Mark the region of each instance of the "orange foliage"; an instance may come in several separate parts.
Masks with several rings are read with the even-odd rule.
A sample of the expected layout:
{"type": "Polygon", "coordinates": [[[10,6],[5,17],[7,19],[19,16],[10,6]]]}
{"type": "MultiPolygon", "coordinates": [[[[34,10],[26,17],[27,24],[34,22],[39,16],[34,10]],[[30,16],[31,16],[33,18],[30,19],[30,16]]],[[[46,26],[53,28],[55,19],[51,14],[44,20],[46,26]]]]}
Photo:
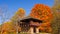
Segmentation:
{"type": "Polygon", "coordinates": [[[3,24],[2,23],[2,28],[1,32],[4,34],[6,33],[7,34],[8,32],[12,32],[16,33],[16,31],[18,29],[20,32],[20,28],[21,27],[17,26],[19,28],[16,29],[16,25],[12,24],[12,22],[7,22],[3,24]]]}
{"type": "Polygon", "coordinates": [[[30,15],[31,16],[35,18],[37,18],[41,20],[45,20],[49,19],[49,21],[52,17],[51,11],[49,7],[45,5],[41,4],[36,4],[32,9],[30,15]]]}
{"type": "Polygon", "coordinates": [[[42,22],[40,29],[43,30],[45,30],[44,27],[49,28],[49,32],[51,30],[50,27],[50,21],[52,18],[53,17],[51,12],[50,7],[47,6],[42,4],[36,4],[32,9],[30,15],[31,16],[40,20],[43,20],[43,24],[42,22]]]}

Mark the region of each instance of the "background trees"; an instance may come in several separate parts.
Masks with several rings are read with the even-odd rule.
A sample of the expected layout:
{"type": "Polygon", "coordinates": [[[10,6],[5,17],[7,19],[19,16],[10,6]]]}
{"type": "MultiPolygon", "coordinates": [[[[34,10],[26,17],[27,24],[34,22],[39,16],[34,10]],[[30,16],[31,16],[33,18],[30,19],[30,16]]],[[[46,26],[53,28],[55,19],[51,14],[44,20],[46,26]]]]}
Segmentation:
{"type": "Polygon", "coordinates": [[[18,30],[19,32],[21,28],[19,26],[17,22],[25,16],[25,10],[23,8],[19,8],[18,10],[11,19],[11,21],[12,21],[14,26],[16,29],[16,33],[18,34],[18,30]]]}
{"type": "Polygon", "coordinates": [[[59,32],[58,32],[60,29],[60,0],[55,0],[55,3],[53,7],[52,6],[53,16],[53,20],[51,24],[53,25],[51,25],[52,27],[52,34],[59,34],[59,32]]]}
{"type": "Polygon", "coordinates": [[[20,27],[19,27],[17,21],[25,16],[25,10],[21,8],[18,9],[18,11],[14,14],[14,16],[10,19],[11,20],[3,23],[3,24],[2,23],[0,27],[1,30],[0,31],[2,31],[3,32],[3,34],[8,34],[12,32],[13,33],[17,34],[18,31],[22,30],[20,29],[20,27]],[[2,27],[1,27],[2,26],[2,27]],[[2,28],[2,29],[1,28],[2,28]]]}
{"type": "Polygon", "coordinates": [[[19,8],[18,10],[11,19],[11,20],[15,21],[24,17],[25,15],[25,10],[23,8],[19,8]]]}
{"type": "Polygon", "coordinates": [[[16,30],[15,27],[12,26],[14,26],[11,21],[7,21],[9,22],[3,22],[5,23],[1,24],[2,28],[1,30],[2,34],[7,34],[13,32],[17,31],[16,30]]]}

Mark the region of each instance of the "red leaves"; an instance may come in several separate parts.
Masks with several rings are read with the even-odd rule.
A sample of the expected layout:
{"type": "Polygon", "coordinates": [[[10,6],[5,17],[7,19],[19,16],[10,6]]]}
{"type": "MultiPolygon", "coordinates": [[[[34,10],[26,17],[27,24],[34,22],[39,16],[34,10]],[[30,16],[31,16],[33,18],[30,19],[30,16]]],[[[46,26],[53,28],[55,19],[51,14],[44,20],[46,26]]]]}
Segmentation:
{"type": "Polygon", "coordinates": [[[52,16],[51,12],[50,7],[47,6],[42,4],[36,4],[32,9],[30,15],[31,16],[35,18],[38,18],[42,20],[47,20],[44,18],[48,17],[48,19],[52,17],[52,16]]]}
{"type": "Polygon", "coordinates": [[[47,6],[42,4],[36,4],[32,9],[30,15],[31,16],[35,18],[37,18],[44,21],[44,23],[42,23],[40,29],[44,30],[45,25],[47,29],[48,28],[49,28],[48,32],[49,31],[51,30],[50,25],[50,21],[52,18],[52,14],[50,9],[51,8],[47,6]]]}

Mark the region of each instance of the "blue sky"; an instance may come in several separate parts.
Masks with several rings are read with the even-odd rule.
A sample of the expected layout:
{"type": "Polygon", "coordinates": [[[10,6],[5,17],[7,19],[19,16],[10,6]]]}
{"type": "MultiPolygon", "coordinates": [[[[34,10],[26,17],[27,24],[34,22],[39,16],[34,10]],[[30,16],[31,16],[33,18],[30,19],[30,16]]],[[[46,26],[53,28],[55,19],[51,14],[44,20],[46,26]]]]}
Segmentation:
{"type": "MultiPolygon", "coordinates": [[[[18,9],[21,8],[25,9],[26,13],[27,16],[30,12],[32,7],[36,4],[44,4],[49,6],[52,7],[54,3],[54,0],[0,0],[0,9],[1,7],[0,12],[2,8],[3,14],[4,12],[5,18],[6,20],[11,18],[18,9]]],[[[1,24],[3,19],[2,19],[0,15],[0,22],[1,24]]]]}

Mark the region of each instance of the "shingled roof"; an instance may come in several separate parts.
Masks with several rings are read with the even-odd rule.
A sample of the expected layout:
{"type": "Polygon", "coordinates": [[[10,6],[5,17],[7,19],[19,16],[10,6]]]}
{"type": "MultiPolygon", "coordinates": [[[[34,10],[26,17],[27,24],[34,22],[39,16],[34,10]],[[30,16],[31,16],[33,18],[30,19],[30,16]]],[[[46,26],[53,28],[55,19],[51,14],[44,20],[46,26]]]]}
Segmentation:
{"type": "Polygon", "coordinates": [[[29,16],[25,17],[19,20],[22,22],[31,22],[29,21],[37,22],[41,22],[42,24],[42,20],[40,20],[36,18],[30,17],[32,16],[29,16]]]}

